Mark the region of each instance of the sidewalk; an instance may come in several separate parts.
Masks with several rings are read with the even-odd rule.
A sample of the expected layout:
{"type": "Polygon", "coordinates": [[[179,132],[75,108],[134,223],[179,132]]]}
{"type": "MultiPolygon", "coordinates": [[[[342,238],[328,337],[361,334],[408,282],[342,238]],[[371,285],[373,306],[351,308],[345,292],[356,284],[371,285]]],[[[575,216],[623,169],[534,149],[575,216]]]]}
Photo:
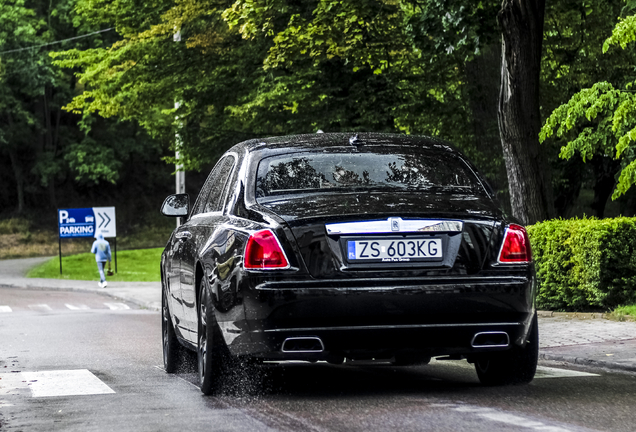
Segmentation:
{"type": "Polygon", "coordinates": [[[26,278],[25,276],[29,269],[52,258],[50,257],[33,258],[10,260],[0,260],[0,287],[26,288],[33,289],[57,289],[74,291],[95,292],[130,302],[144,308],[157,311],[161,311],[161,282],[109,282],[107,288],[99,288],[96,281],[86,281],[55,279],[26,278]]]}
{"type": "MultiPolygon", "coordinates": [[[[636,372],[636,322],[616,322],[605,319],[596,314],[581,314],[583,318],[568,314],[539,313],[540,346],[540,359],[564,362],[583,365],[636,372]]],[[[27,270],[51,258],[30,258],[15,260],[0,260],[0,287],[6,287],[40,289],[55,289],[94,292],[125,300],[144,308],[159,311],[161,307],[161,286],[159,282],[110,282],[107,288],[99,288],[96,281],[83,281],[52,279],[34,279],[25,277],[27,270]]]]}

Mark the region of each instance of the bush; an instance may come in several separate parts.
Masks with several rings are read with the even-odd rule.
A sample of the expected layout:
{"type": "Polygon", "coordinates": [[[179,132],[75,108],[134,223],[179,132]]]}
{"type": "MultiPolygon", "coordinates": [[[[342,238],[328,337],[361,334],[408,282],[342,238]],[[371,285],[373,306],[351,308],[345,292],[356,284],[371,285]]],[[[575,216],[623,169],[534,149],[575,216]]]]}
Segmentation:
{"type": "Polygon", "coordinates": [[[528,228],[539,284],[537,305],[540,309],[577,311],[595,309],[610,309],[620,305],[636,303],[636,257],[634,253],[636,245],[636,218],[619,217],[612,219],[583,218],[566,220],[560,219],[538,223],[528,228]]]}
{"type": "Polygon", "coordinates": [[[11,218],[10,219],[0,220],[0,235],[7,234],[11,234],[24,233],[29,231],[30,223],[27,219],[11,218]]]}

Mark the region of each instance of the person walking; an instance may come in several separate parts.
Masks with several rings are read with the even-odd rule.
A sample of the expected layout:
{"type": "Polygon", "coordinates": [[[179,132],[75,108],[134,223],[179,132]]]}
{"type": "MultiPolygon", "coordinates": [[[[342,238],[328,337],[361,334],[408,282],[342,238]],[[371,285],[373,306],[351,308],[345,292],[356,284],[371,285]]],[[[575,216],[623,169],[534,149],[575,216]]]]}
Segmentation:
{"type": "Polygon", "coordinates": [[[100,231],[96,237],[96,239],[93,243],[91,250],[91,253],[94,253],[98,268],[100,277],[99,288],[105,288],[107,284],[104,271],[104,266],[107,260],[110,264],[111,258],[111,251],[110,246],[107,240],[105,240],[103,235],[100,231]]]}

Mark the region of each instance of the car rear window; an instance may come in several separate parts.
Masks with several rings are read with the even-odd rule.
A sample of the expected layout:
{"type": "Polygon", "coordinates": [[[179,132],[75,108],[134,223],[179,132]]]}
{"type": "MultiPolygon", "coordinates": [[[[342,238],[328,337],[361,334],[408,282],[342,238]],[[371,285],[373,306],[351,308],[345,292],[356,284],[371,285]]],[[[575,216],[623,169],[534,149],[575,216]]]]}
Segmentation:
{"type": "Polygon", "coordinates": [[[352,191],[363,189],[382,189],[418,191],[436,191],[485,193],[480,182],[464,161],[451,153],[431,151],[396,152],[394,147],[391,152],[373,151],[358,152],[329,150],[322,152],[307,152],[279,155],[262,159],[259,163],[255,197],[260,198],[309,192],[352,191]]]}

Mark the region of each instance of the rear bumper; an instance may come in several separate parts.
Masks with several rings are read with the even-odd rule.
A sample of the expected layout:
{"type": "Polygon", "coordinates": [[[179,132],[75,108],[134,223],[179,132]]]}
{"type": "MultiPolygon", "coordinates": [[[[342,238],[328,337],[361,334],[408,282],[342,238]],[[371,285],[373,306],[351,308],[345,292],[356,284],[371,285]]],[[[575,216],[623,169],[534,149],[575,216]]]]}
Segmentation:
{"type": "Polygon", "coordinates": [[[253,347],[260,346],[260,350],[249,354],[271,359],[326,359],[330,356],[338,355],[355,359],[366,359],[370,358],[387,359],[403,353],[416,354],[432,357],[446,355],[459,355],[468,356],[486,352],[507,350],[512,342],[521,338],[526,334],[524,323],[478,323],[476,324],[451,326],[447,325],[395,326],[393,327],[375,326],[292,329],[280,329],[255,333],[251,335],[253,342],[259,341],[253,347]],[[284,351],[282,347],[286,340],[299,338],[318,338],[324,346],[324,351],[309,352],[297,351],[284,351]],[[511,342],[507,345],[482,347],[470,345],[478,333],[505,333],[511,342]]]}
{"type": "Polygon", "coordinates": [[[234,354],[255,356],[273,359],[322,359],[334,354],[354,358],[389,358],[400,352],[412,352],[430,356],[451,355],[470,355],[488,351],[505,350],[514,344],[523,345],[534,311],[535,282],[533,277],[490,278],[411,280],[381,281],[376,280],[301,282],[288,281],[266,282],[253,285],[243,300],[245,318],[240,335],[228,346],[234,354]],[[323,352],[283,352],[283,344],[287,338],[319,338],[324,347],[323,352]],[[508,346],[473,346],[474,335],[484,332],[505,333],[509,341],[508,346]]]}

